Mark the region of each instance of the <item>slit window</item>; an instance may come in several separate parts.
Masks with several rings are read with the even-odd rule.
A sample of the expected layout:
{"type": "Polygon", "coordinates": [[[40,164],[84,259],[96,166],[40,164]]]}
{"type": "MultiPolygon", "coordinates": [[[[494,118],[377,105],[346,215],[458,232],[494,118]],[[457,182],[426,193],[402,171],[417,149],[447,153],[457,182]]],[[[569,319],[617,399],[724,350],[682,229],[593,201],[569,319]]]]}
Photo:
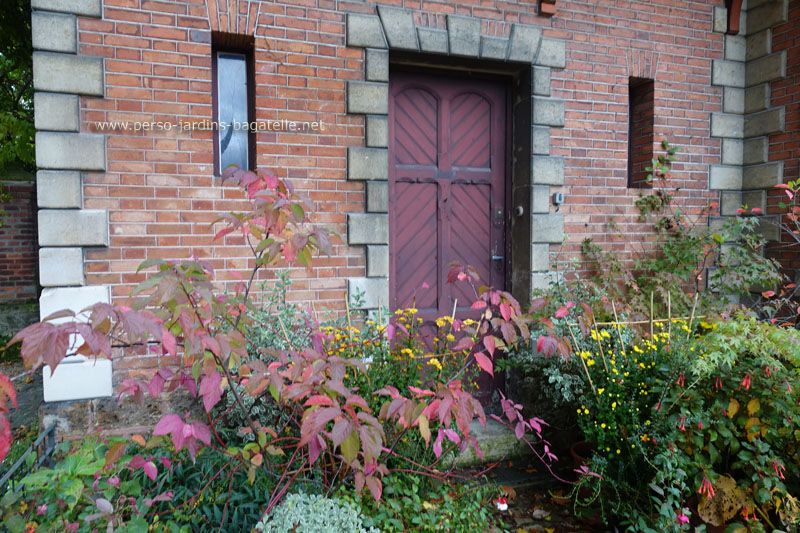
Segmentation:
{"type": "Polygon", "coordinates": [[[646,169],[652,166],[652,161],[654,154],[654,81],[650,79],[630,77],[629,82],[629,115],[628,160],[628,186],[632,188],[650,187],[651,183],[646,179],[649,173],[646,169]]]}
{"type": "Polygon", "coordinates": [[[214,158],[215,174],[219,176],[225,168],[231,165],[236,165],[244,169],[253,169],[255,165],[255,132],[250,130],[249,125],[254,119],[254,86],[252,58],[252,49],[243,48],[233,49],[228,46],[216,46],[212,52],[214,143],[214,158]]]}

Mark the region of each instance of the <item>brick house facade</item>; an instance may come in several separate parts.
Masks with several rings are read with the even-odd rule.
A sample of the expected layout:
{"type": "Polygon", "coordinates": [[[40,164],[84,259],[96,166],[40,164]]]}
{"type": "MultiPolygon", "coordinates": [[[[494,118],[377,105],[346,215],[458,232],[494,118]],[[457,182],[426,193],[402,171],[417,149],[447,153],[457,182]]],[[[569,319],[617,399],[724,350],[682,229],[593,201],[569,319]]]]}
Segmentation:
{"type": "MultiPolygon", "coordinates": [[[[650,83],[636,107],[647,124],[636,150],[656,149],[662,137],[684,149],[675,173],[681,203],[698,212],[712,201],[720,202],[720,216],[709,217],[712,226],[744,204],[766,207],[769,187],[797,177],[800,154],[800,0],[565,0],[361,1],[307,0],[32,0],[36,100],[39,267],[42,317],[65,306],[77,309],[99,300],[123,299],[143,276],[135,269],[146,258],[186,259],[195,254],[212,262],[219,282],[231,279],[230,271],[245,271],[253,258],[234,236],[215,243],[210,225],[219,212],[240,209],[243,196],[214,177],[220,141],[212,130],[182,130],[177,123],[213,121],[217,113],[216,52],[239,48],[251,72],[250,120],[324,123],[318,130],[294,131],[284,126],[251,135],[249,156],[260,167],[292,180],[314,203],[314,218],[344,236],[332,256],[319,258],[313,271],[293,270],[293,300],[331,308],[343,305],[343,295],[365,290],[367,309],[397,302],[395,241],[402,230],[392,212],[399,166],[395,143],[400,141],[390,89],[399,72],[419,71],[436,83],[451,75],[471,80],[496,80],[505,90],[506,189],[501,209],[486,215],[504,227],[504,248],[490,251],[504,262],[505,284],[520,298],[554,278],[550,252],[576,255],[584,238],[625,253],[627,245],[606,229],[612,220],[632,241],[647,241],[648,229],[637,220],[638,187],[629,187],[629,89],[650,83]],[[553,193],[564,193],[564,204],[554,206],[553,193]],[[128,123],[110,131],[108,123],[128,123]]],[[[75,376],[97,387],[62,386],[46,380],[50,401],[106,395],[119,380],[162,364],[158,357],[124,359],[104,366],[75,363],[75,376]]]]}

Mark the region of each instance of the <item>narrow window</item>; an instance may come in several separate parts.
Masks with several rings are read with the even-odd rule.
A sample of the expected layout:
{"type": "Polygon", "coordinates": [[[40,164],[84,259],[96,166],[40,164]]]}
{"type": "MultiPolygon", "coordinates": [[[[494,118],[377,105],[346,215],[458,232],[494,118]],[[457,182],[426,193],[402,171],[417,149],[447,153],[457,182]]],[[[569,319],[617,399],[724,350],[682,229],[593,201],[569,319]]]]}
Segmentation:
{"type": "Polygon", "coordinates": [[[236,165],[244,169],[254,169],[256,160],[255,147],[255,132],[249,127],[254,120],[254,87],[252,46],[246,42],[234,42],[230,37],[224,35],[216,37],[212,51],[213,100],[214,140],[214,159],[215,175],[220,175],[223,170],[230,165],[236,165]]]}
{"type": "Polygon", "coordinates": [[[632,188],[649,187],[647,167],[652,167],[654,136],[654,81],[650,79],[637,78],[631,77],[629,81],[629,121],[628,186],[632,188]]]}

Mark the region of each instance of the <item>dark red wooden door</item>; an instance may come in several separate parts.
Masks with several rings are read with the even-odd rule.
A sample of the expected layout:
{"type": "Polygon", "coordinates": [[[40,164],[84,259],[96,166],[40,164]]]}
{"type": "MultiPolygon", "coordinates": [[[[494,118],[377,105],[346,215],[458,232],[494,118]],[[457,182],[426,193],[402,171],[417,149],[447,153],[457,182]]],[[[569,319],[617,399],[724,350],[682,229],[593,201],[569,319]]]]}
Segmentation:
{"type": "Polygon", "coordinates": [[[411,306],[416,297],[416,307],[424,320],[452,314],[455,301],[462,314],[476,298],[467,284],[446,284],[448,265],[455,262],[475,267],[485,284],[498,288],[505,287],[505,255],[506,87],[500,82],[393,72],[390,81],[389,138],[390,298],[393,309],[411,306]]]}

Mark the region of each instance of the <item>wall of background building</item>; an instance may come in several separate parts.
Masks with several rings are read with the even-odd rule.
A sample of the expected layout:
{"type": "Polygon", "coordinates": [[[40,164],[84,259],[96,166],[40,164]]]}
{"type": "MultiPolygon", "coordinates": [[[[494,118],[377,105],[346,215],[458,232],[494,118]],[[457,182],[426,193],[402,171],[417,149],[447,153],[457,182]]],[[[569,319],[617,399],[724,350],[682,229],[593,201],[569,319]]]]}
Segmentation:
{"type": "Polygon", "coordinates": [[[10,336],[31,323],[38,317],[38,273],[37,256],[38,252],[36,226],[36,196],[33,176],[28,175],[26,180],[1,181],[2,191],[11,198],[6,202],[0,203],[0,209],[4,212],[0,216],[0,281],[0,336],[10,336]]]}

